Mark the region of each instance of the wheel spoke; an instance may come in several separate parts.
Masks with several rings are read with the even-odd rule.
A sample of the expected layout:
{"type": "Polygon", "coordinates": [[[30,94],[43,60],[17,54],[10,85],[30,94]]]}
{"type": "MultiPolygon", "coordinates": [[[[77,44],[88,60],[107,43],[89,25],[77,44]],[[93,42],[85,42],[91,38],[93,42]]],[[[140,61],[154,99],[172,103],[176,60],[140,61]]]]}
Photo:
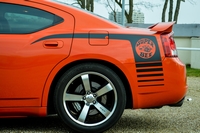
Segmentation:
{"type": "Polygon", "coordinates": [[[112,90],[114,89],[112,87],[109,82],[108,84],[96,92],[96,93],[98,97],[103,95],[107,93],[112,90]]]}
{"type": "Polygon", "coordinates": [[[83,98],[82,100],[83,96],[82,95],[68,94],[66,94],[64,98],[65,101],[83,101],[83,98]]]}
{"type": "Polygon", "coordinates": [[[98,111],[99,110],[106,118],[110,113],[111,112],[102,105],[98,102],[95,104],[94,105],[98,111]]]}
{"type": "Polygon", "coordinates": [[[113,121],[113,117],[120,115],[114,119],[118,120],[119,119],[125,107],[125,98],[122,96],[125,96],[124,86],[119,77],[109,68],[103,65],[94,63],[87,63],[83,65],[78,65],[69,70],[65,72],[65,74],[59,81],[60,86],[57,86],[54,99],[56,103],[55,104],[59,116],[67,123],[72,123],[73,129],[77,129],[78,131],[89,132],[95,131],[92,129],[96,129],[96,131],[101,131],[108,126],[112,126],[117,121],[113,121]],[[120,107],[116,106],[120,103],[120,107]]]}
{"type": "Polygon", "coordinates": [[[85,122],[85,120],[87,116],[89,109],[90,106],[89,106],[85,104],[78,119],[80,122],[85,122]]]}
{"type": "Polygon", "coordinates": [[[85,90],[86,92],[91,91],[89,78],[88,74],[83,75],[81,76],[85,90]]]}

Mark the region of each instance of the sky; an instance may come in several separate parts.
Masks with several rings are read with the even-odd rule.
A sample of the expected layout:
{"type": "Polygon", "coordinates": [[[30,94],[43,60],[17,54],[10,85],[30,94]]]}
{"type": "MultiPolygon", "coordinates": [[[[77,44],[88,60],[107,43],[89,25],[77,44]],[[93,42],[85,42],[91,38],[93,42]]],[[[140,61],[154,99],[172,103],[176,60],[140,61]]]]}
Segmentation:
{"type": "MultiPolygon", "coordinates": [[[[199,17],[200,9],[200,0],[185,0],[185,2],[181,2],[181,6],[180,8],[178,20],[178,24],[200,24],[200,15],[199,17]],[[191,2],[188,1],[193,1],[193,5],[191,2]]],[[[164,4],[164,0],[143,0],[141,1],[149,2],[156,5],[160,5],[151,9],[146,9],[145,7],[141,6],[134,6],[135,11],[136,10],[139,10],[144,13],[145,19],[144,23],[150,23],[148,24],[156,23],[161,21],[162,11],[163,6],[164,4]]],[[[106,8],[104,4],[99,4],[102,2],[95,2],[94,5],[94,13],[95,13],[102,16],[106,18],[108,18],[108,14],[109,10],[106,8]]],[[[128,0],[125,0],[126,7],[128,8],[128,0]]],[[[134,2],[135,3],[136,3],[142,0],[133,0],[134,2]]],[[[174,0],[174,9],[176,5],[176,0],[174,0]]],[[[63,1],[67,1],[69,2],[74,0],[60,0],[63,1]]],[[[166,12],[166,16],[168,16],[168,9],[166,12]]],[[[118,10],[120,11],[121,9],[119,8],[118,10]]],[[[101,1],[103,0],[99,0],[97,1],[101,1]]],[[[165,19],[168,20],[168,18],[165,19]]]]}
{"type": "MultiPolygon", "coordinates": [[[[199,17],[200,9],[200,0],[192,0],[196,3],[192,4],[187,0],[184,1],[186,2],[181,2],[181,7],[179,13],[178,23],[185,24],[191,23],[200,24],[200,15],[199,17]]],[[[142,0],[144,1],[153,3],[151,4],[161,5],[157,7],[155,7],[152,9],[147,9],[141,6],[137,7],[136,6],[134,7],[136,10],[140,9],[140,11],[144,13],[145,19],[145,23],[156,23],[161,21],[162,12],[163,4],[164,6],[164,1],[162,0],[142,0]]],[[[101,4],[95,3],[95,10],[94,12],[98,14],[107,18],[108,18],[108,11],[105,7],[105,5],[101,4]]],[[[176,0],[174,0],[174,7],[175,9],[176,1],[176,0]]],[[[134,0],[135,3],[141,0],[134,0]]],[[[166,12],[166,16],[168,13],[168,9],[166,12]]],[[[125,3],[128,4],[128,2],[125,3]]],[[[167,21],[167,18],[166,19],[167,21]]]]}

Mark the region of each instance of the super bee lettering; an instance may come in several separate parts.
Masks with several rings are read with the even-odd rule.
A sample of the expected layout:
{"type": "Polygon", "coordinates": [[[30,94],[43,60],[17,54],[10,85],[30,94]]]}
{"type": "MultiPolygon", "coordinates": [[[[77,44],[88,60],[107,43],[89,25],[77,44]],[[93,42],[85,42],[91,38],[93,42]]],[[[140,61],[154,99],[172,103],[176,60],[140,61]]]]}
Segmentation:
{"type": "Polygon", "coordinates": [[[147,38],[143,38],[139,40],[138,40],[135,46],[137,54],[138,54],[138,56],[142,57],[140,58],[148,59],[152,57],[153,57],[154,53],[155,55],[156,50],[155,43],[154,45],[153,41],[147,38]]]}

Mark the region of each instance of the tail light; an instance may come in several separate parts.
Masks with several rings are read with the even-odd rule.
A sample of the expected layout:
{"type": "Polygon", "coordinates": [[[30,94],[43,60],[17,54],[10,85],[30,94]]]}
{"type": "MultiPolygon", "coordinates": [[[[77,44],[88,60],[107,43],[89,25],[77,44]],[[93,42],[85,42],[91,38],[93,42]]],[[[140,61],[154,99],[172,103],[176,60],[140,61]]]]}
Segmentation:
{"type": "Polygon", "coordinates": [[[167,57],[178,57],[178,55],[175,42],[173,37],[173,33],[169,33],[171,34],[167,34],[161,35],[162,44],[164,49],[165,55],[167,57]]]}

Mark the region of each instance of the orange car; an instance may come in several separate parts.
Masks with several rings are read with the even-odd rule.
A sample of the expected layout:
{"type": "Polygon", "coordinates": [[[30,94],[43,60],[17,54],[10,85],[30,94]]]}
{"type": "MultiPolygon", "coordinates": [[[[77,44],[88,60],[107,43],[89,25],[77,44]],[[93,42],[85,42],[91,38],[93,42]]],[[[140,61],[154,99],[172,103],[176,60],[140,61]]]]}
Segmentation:
{"type": "Polygon", "coordinates": [[[124,109],[155,108],[161,107],[165,105],[176,106],[181,106],[187,90],[186,79],[186,71],[185,66],[178,58],[172,30],[174,22],[164,23],[159,23],[145,29],[124,27],[85,11],[60,2],[43,0],[0,0],[0,117],[33,116],[46,116],[52,114],[57,114],[68,126],[77,131],[82,132],[102,132],[108,129],[118,121],[123,113],[124,109]]]}

